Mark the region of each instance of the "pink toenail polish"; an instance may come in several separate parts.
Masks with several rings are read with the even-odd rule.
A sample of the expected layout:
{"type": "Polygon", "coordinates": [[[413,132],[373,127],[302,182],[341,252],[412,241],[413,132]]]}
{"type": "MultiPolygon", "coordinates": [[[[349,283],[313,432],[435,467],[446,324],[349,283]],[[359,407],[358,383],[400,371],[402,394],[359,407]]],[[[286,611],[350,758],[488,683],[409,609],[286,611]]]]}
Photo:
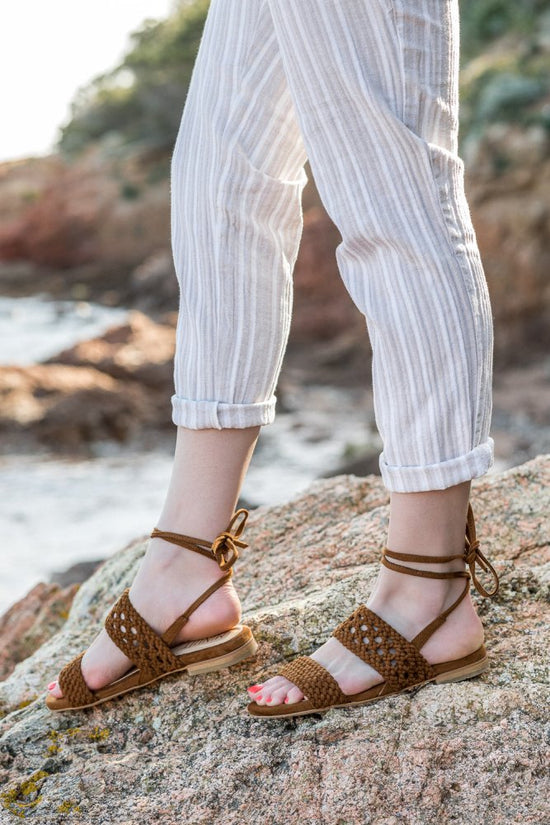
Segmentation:
{"type": "Polygon", "coordinates": [[[266,697],[265,696],[265,700],[266,702],[270,702],[272,701],[272,697],[270,696],[266,697]]]}
{"type": "Polygon", "coordinates": [[[284,703],[289,703],[289,700],[287,696],[284,700],[284,703]]]}
{"type": "Polygon", "coordinates": [[[50,691],[54,689],[57,683],[55,680],[48,685],[48,690],[50,691]]]}
{"type": "Polygon", "coordinates": [[[248,688],[248,690],[249,692],[256,693],[261,690],[262,686],[260,685],[254,685],[248,688]]]}

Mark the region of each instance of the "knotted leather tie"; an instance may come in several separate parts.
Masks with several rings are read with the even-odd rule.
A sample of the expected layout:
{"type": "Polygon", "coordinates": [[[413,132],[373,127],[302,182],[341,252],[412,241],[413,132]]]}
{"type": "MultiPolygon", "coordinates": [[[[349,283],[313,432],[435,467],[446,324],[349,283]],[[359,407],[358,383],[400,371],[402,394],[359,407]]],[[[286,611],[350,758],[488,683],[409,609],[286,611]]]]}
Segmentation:
{"type": "Polygon", "coordinates": [[[230,570],[239,556],[238,548],[244,548],[249,545],[239,538],[244,530],[249,514],[246,509],[240,508],[233,515],[226,529],[217,536],[211,544],[201,539],[167,531],[162,531],[155,527],[151,534],[152,538],[161,538],[215,560],[223,571],[230,570]],[[232,533],[235,523],[237,526],[232,533]]]}
{"type": "Polygon", "coordinates": [[[224,570],[231,568],[239,556],[238,548],[244,548],[248,546],[245,542],[239,539],[244,529],[248,516],[248,512],[243,509],[239,509],[233,516],[226,530],[219,534],[212,543],[211,550],[215,557],[221,569],[224,570]],[[231,531],[232,527],[242,514],[242,519],[233,533],[231,531]]]}
{"type": "Polygon", "coordinates": [[[499,589],[499,581],[497,573],[491,564],[479,548],[479,541],[476,535],[475,521],[471,504],[469,504],[468,508],[466,532],[466,544],[464,554],[464,560],[469,569],[472,582],[476,589],[482,596],[491,598],[495,596],[499,589]],[[492,590],[488,591],[481,583],[478,579],[476,573],[476,563],[485,572],[492,576],[494,586],[492,590]]]}

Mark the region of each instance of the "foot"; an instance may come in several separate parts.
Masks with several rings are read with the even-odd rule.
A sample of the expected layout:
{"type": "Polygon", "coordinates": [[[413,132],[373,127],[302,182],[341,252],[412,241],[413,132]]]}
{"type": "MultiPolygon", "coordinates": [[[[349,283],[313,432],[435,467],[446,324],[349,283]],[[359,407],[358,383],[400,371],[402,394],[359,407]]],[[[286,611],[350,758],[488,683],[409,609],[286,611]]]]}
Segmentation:
{"type": "MultiPolygon", "coordinates": [[[[203,592],[223,575],[216,562],[184,548],[177,547],[161,539],[150,539],[149,547],[130,590],[130,600],[136,609],[157,633],[162,634],[185,610],[203,592]]],[[[176,638],[174,644],[186,641],[199,639],[223,633],[239,623],[241,616],[240,602],[231,580],[217,590],[202,604],[193,613],[176,638]]],[[[81,665],[84,680],[91,690],[100,689],[125,674],[133,664],[111,640],[104,628],[95,639],[84,655],[81,665]]],[[[63,695],[56,679],[47,688],[54,697],[59,698],[63,695]]]]}
{"type": "MultiPolygon", "coordinates": [[[[464,585],[464,579],[440,580],[412,577],[381,567],[376,588],[366,605],[410,641],[415,636],[458,597],[464,585]]],[[[445,622],[428,640],[420,652],[430,664],[434,664],[463,657],[477,650],[483,643],[483,626],[468,595],[450,615],[445,622]]],[[[342,645],[336,638],[331,638],[310,656],[325,668],[336,680],[344,694],[349,695],[364,691],[384,681],[381,675],[342,645]]],[[[291,705],[302,700],[304,696],[300,689],[282,676],[277,676],[248,689],[250,699],[260,705],[275,706],[283,703],[291,705]]],[[[450,564],[448,569],[464,569],[455,563],[450,564]]],[[[442,564],[432,569],[442,571],[442,564]]]]}

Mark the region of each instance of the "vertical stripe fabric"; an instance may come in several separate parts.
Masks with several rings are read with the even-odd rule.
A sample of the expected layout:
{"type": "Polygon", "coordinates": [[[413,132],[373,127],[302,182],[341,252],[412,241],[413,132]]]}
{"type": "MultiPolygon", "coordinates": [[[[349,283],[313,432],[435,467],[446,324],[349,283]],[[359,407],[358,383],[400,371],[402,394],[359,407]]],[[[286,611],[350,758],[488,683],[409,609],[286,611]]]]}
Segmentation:
{"type": "Polygon", "coordinates": [[[373,384],[376,422],[384,443],[379,465],[386,488],[398,492],[442,489],[484,474],[493,462],[493,441],[490,436],[493,329],[488,291],[464,190],[464,166],[457,154],[458,110],[458,6],[453,0],[212,0],[186,101],[172,162],[172,244],[181,295],[174,370],[173,423],[188,428],[239,428],[272,423],[275,413],[275,390],[288,337],[292,307],[292,274],[302,231],[301,194],[307,180],[303,166],[308,158],[323,202],[343,237],[336,253],[340,274],[352,299],[364,315],[373,350],[373,384]]]}

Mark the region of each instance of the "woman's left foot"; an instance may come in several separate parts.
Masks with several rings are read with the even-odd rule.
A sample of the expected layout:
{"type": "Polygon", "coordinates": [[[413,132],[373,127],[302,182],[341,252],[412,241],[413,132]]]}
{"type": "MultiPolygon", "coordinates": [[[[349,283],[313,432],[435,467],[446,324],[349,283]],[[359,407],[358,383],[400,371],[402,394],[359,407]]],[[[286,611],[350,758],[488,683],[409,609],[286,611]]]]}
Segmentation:
{"type": "MultiPolygon", "coordinates": [[[[464,579],[439,580],[405,576],[382,566],[374,593],[366,604],[370,609],[410,641],[456,599],[464,585],[464,579]]],[[[428,640],[421,650],[423,656],[431,664],[458,659],[476,651],[483,643],[483,627],[468,594],[449,616],[445,622],[428,640]]],[[[384,681],[381,675],[340,643],[336,638],[331,638],[310,656],[325,668],[334,677],[343,693],[349,695],[361,692],[384,681]]],[[[263,683],[248,688],[249,698],[259,705],[273,706],[300,702],[305,697],[300,689],[282,676],[276,676],[263,683]]],[[[464,569],[462,561],[448,563],[445,568],[441,564],[434,566],[434,570],[457,570],[464,569]]]]}

